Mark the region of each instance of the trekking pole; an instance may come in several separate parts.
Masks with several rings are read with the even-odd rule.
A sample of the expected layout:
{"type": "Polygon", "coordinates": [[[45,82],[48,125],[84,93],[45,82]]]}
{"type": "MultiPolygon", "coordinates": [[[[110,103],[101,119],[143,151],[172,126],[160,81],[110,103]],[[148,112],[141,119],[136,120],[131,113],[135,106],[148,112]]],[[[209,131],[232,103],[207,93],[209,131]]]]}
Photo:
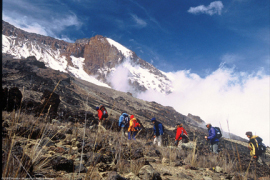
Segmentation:
{"type": "Polygon", "coordinates": [[[251,159],[248,167],[246,172],[245,179],[247,179],[247,175],[252,161],[253,157],[252,155],[251,158],[251,159]]]}
{"type": "Polygon", "coordinates": [[[135,139],[137,137],[142,130],[142,129],[136,134],[135,139]]]}

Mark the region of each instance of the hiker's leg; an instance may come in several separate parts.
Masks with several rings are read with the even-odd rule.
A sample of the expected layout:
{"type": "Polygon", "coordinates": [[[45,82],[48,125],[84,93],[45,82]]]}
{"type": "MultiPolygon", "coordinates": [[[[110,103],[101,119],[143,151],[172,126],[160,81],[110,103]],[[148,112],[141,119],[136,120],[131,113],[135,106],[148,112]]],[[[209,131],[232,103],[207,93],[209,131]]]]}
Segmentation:
{"type": "Polygon", "coordinates": [[[178,148],[182,149],[182,141],[181,139],[178,143],[178,148]]]}
{"type": "Polygon", "coordinates": [[[162,135],[160,135],[157,137],[158,145],[159,146],[163,145],[162,144],[162,135]]]}
{"type": "Polygon", "coordinates": [[[128,138],[130,141],[131,137],[131,132],[128,132],[128,138]]]}
{"type": "Polygon", "coordinates": [[[213,153],[218,154],[218,142],[216,143],[214,143],[213,146],[213,153]]]}
{"type": "Polygon", "coordinates": [[[153,144],[156,144],[157,142],[157,137],[155,137],[153,141],[153,144]]]}
{"type": "Polygon", "coordinates": [[[122,136],[125,136],[124,131],[124,127],[121,127],[121,132],[122,136]]]}
{"type": "Polygon", "coordinates": [[[210,152],[213,152],[213,146],[214,145],[210,144],[210,152]]]}
{"type": "Polygon", "coordinates": [[[133,139],[136,140],[135,136],[137,135],[138,131],[134,131],[133,134],[133,139]]]}
{"type": "Polygon", "coordinates": [[[265,163],[265,154],[261,154],[263,155],[259,155],[257,161],[259,164],[264,165],[265,163]]]}

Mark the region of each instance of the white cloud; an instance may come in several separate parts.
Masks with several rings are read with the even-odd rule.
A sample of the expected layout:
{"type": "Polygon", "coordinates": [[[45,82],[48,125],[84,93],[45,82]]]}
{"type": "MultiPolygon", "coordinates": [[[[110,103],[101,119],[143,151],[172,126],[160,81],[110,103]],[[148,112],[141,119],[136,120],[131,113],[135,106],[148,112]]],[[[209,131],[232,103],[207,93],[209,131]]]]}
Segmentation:
{"type": "Polygon", "coordinates": [[[190,13],[195,14],[205,14],[212,15],[216,14],[221,15],[221,14],[223,7],[224,7],[222,2],[220,1],[213,1],[215,2],[211,2],[209,6],[199,5],[201,6],[193,7],[189,7],[191,8],[187,11],[190,13]]]}
{"type": "Polygon", "coordinates": [[[228,54],[224,54],[221,58],[222,62],[228,64],[234,64],[244,59],[244,58],[239,55],[235,54],[231,54],[227,53],[228,54]]]}
{"type": "Polygon", "coordinates": [[[15,19],[6,15],[7,14],[3,13],[3,20],[15,26],[16,27],[28,32],[34,33],[42,35],[48,36],[48,34],[45,29],[45,27],[44,27],[39,24],[35,22],[29,23],[28,21],[28,17],[26,16],[15,18],[15,19]]]}
{"type": "Polygon", "coordinates": [[[221,67],[204,78],[202,78],[196,74],[186,71],[171,72],[167,74],[173,83],[174,92],[168,95],[161,94],[151,90],[148,91],[139,95],[139,98],[150,101],[155,101],[164,105],[174,107],[179,112],[186,115],[189,113],[200,116],[204,120],[211,123],[215,126],[221,125],[223,130],[228,131],[227,126],[227,119],[229,122],[230,132],[242,137],[246,139],[245,132],[248,131],[252,131],[263,138],[265,144],[270,145],[269,133],[270,123],[269,125],[270,115],[269,111],[270,107],[270,86],[269,75],[265,75],[262,70],[252,74],[244,73],[237,73],[232,69],[221,67]]]}
{"type": "Polygon", "coordinates": [[[47,36],[50,36],[59,39],[66,40],[69,42],[74,42],[70,39],[67,39],[67,37],[63,37],[61,34],[60,38],[57,34],[61,33],[64,29],[70,26],[74,26],[78,29],[82,24],[77,18],[77,16],[73,14],[71,15],[67,15],[63,17],[59,18],[54,18],[50,20],[50,18],[46,19],[36,19],[33,17],[25,16],[15,13],[10,13],[7,15],[4,11],[3,16],[3,20],[7,22],[8,22],[16,27],[26,31],[28,32],[35,33],[47,36]]]}
{"type": "Polygon", "coordinates": [[[126,59],[125,62],[120,64],[119,66],[115,67],[115,70],[109,74],[108,80],[111,84],[111,87],[116,90],[118,90],[124,92],[135,92],[133,88],[129,85],[129,78],[128,78],[130,75],[129,68],[127,67],[131,66],[130,61],[130,59],[126,59]]]}
{"type": "Polygon", "coordinates": [[[137,26],[141,28],[145,27],[146,25],[147,27],[147,23],[142,19],[140,19],[137,15],[131,14],[131,15],[133,19],[136,23],[136,27],[137,26]]]}

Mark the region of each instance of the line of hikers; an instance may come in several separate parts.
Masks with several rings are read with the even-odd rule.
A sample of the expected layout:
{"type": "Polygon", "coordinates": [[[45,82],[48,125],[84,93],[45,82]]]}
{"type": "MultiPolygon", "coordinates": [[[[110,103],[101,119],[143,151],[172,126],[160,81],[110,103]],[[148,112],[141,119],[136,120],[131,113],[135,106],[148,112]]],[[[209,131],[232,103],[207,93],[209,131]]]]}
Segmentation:
{"type": "MultiPolygon", "coordinates": [[[[125,132],[128,131],[128,139],[131,140],[131,139],[136,140],[136,137],[141,129],[141,125],[134,116],[135,115],[130,115],[130,116],[126,113],[122,112],[119,118],[118,125],[121,129],[122,136],[125,136],[125,132]]],[[[252,135],[252,132],[246,132],[246,134],[249,139],[248,146],[249,151],[250,149],[250,154],[255,160],[261,164],[264,164],[265,155],[266,147],[262,142],[262,137],[252,135]]],[[[208,130],[209,135],[204,137],[210,144],[210,151],[215,154],[218,154],[219,147],[218,149],[219,140],[222,136],[221,130],[217,127],[213,127],[209,122],[206,126],[208,130]]],[[[154,139],[153,144],[157,144],[158,146],[162,146],[162,137],[164,133],[164,126],[153,117],[151,121],[153,124],[154,139]]],[[[188,143],[189,141],[188,133],[186,131],[183,127],[183,124],[177,124],[176,127],[177,128],[176,132],[175,141],[174,145],[180,147],[182,143],[188,143]]],[[[109,116],[104,106],[96,107],[99,119],[99,125],[102,125],[105,119],[109,116]]]]}

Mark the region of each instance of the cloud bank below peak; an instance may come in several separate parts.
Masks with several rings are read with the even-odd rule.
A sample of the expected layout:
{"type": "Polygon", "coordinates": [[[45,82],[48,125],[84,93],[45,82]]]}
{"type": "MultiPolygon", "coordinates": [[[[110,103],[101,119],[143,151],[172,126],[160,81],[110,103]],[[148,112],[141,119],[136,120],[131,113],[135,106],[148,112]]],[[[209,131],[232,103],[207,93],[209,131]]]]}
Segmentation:
{"type": "Polygon", "coordinates": [[[232,68],[228,68],[224,65],[220,65],[220,67],[207,76],[203,78],[196,74],[186,70],[183,70],[175,72],[166,73],[170,80],[171,80],[174,91],[170,94],[165,95],[151,90],[145,92],[138,95],[138,98],[149,101],[155,101],[166,106],[171,106],[179,112],[186,115],[189,113],[200,116],[204,121],[211,123],[215,126],[221,126],[223,130],[228,131],[227,126],[227,119],[229,123],[230,132],[242,137],[245,138],[245,131],[251,131],[263,138],[265,144],[270,145],[270,136],[269,131],[270,125],[269,121],[270,117],[269,111],[270,107],[270,97],[269,93],[270,89],[270,76],[265,74],[264,71],[259,71],[251,73],[241,72],[237,72],[232,68]]]}

